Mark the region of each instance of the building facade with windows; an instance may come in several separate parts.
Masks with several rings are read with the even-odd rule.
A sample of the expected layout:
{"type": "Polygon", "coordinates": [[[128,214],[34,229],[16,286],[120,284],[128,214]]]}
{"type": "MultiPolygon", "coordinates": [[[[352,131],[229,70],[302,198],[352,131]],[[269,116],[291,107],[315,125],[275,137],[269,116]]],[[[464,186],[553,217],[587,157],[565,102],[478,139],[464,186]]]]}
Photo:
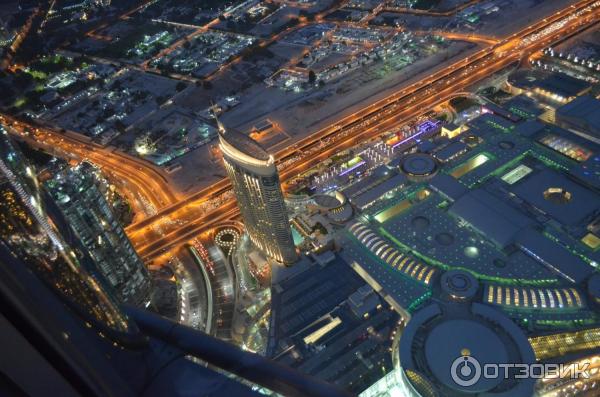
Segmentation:
{"type": "Polygon", "coordinates": [[[46,185],[57,206],[67,220],[99,270],[116,291],[119,298],[124,302],[138,306],[144,306],[150,301],[151,283],[148,273],[142,261],[135,251],[118,220],[114,214],[100,188],[102,178],[94,167],[88,163],[82,163],[74,167],[66,167],[58,172],[50,179],[46,181],[46,185]]]}
{"type": "Polygon", "coordinates": [[[108,290],[104,289],[106,281],[101,274],[95,272],[94,264],[78,239],[74,236],[66,222],[38,180],[34,169],[10,139],[6,130],[0,126],[0,249],[4,254],[0,255],[6,262],[17,258],[31,274],[34,274],[48,286],[59,292],[64,299],[77,307],[76,311],[84,315],[91,323],[102,324],[107,332],[129,333],[130,326],[126,318],[120,311],[116,297],[108,290]]]}
{"type": "Polygon", "coordinates": [[[242,215],[247,232],[254,245],[270,258],[287,265],[294,263],[297,259],[297,255],[293,240],[287,211],[274,158],[270,155],[256,142],[244,134],[227,130],[219,123],[219,131],[220,147],[223,154],[224,164],[232,184],[239,208],[242,215]]]}

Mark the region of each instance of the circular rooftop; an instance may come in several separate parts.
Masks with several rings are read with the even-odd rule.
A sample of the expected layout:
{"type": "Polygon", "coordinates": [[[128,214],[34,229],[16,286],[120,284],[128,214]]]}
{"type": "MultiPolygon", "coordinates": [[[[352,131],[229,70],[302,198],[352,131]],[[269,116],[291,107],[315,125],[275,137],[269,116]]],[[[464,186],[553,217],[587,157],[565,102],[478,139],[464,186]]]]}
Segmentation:
{"type": "Polygon", "coordinates": [[[510,140],[506,139],[508,140],[503,140],[499,142],[498,143],[498,147],[504,150],[509,150],[514,148],[515,147],[515,143],[511,140],[510,140]]]}
{"type": "Polygon", "coordinates": [[[418,215],[411,220],[411,225],[414,229],[415,230],[421,232],[425,231],[430,225],[431,224],[430,219],[422,215],[418,215]]]}
{"type": "Polygon", "coordinates": [[[588,281],[588,292],[592,299],[594,299],[599,305],[600,303],[600,274],[594,274],[588,281]]]}
{"type": "Polygon", "coordinates": [[[437,164],[435,160],[431,155],[424,153],[412,153],[405,156],[401,162],[400,169],[406,174],[413,177],[425,177],[434,174],[437,169],[437,164]]]}
{"type": "Polygon", "coordinates": [[[337,195],[335,196],[323,194],[318,194],[311,197],[317,205],[326,209],[332,209],[337,208],[343,204],[343,203],[337,195]]]}
{"type": "MultiPolygon", "coordinates": [[[[433,303],[415,312],[404,331],[400,343],[400,363],[406,379],[419,394],[426,396],[467,396],[483,394],[491,397],[495,395],[509,395],[513,397],[529,397],[533,392],[535,379],[523,379],[483,376],[483,371],[486,364],[519,363],[535,364],[535,356],[526,336],[520,328],[500,311],[492,307],[478,303],[459,304],[443,302],[433,303]],[[428,379],[425,384],[420,379],[428,379]]],[[[473,293],[473,278],[467,273],[460,271],[449,271],[442,276],[443,288],[465,294],[473,293]]]]}
{"type": "Polygon", "coordinates": [[[539,85],[541,81],[550,76],[549,72],[540,70],[520,69],[513,72],[508,76],[507,80],[510,85],[522,89],[531,89],[539,85]]]}
{"type": "Polygon", "coordinates": [[[571,192],[559,187],[550,187],[543,192],[544,199],[555,204],[566,204],[570,202],[572,198],[571,192]]]}
{"type": "Polygon", "coordinates": [[[459,270],[450,270],[443,274],[441,278],[441,285],[442,289],[451,299],[460,300],[465,300],[473,298],[477,292],[479,285],[478,281],[470,273],[459,270]]]}
{"type": "MultiPolygon", "coordinates": [[[[462,356],[471,357],[477,360],[481,366],[485,364],[504,363],[508,362],[508,356],[507,347],[499,335],[491,328],[474,319],[456,319],[442,322],[435,326],[428,335],[425,342],[425,357],[434,377],[445,384],[461,388],[452,378],[451,366],[457,358],[462,356]]],[[[471,393],[488,391],[501,384],[502,378],[488,379],[482,377],[479,381],[469,388],[471,393]]],[[[461,380],[468,381],[469,375],[477,376],[472,373],[473,369],[468,368],[467,373],[463,373],[463,364],[459,364],[459,370],[454,372],[461,380]]]]}
{"type": "Polygon", "coordinates": [[[312,196],[314,203],[322,209],[326,211],[329,219],[335,223],[344,223],[352,217],[353,212],[352,207],[343,193],[336,191],[335,195],[319,194],[312,196]]]}

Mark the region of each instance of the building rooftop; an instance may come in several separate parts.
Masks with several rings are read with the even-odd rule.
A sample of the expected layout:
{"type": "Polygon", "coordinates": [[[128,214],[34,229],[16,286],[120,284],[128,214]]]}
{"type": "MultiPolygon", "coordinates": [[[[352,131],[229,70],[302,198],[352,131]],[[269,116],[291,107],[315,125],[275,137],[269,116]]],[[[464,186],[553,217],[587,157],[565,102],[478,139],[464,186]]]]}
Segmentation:
{"type": "Polygon", "coordinates": [[[431,188],[443,196],[453,201],[455,201],[468,192],[467,187],[461,183],[455,178],[447,174],[444,173],[440,173],[435,176],[429,181],[431,188]]]}
{"type": "Polygon", "coordinates": [[[543,123],[537,120],[529,120],[520,124],[516,127],[514,131],[519,134],[526,137],[531,137],[544,130],[547,126],[543,123]]]}
{"type": "Polygon", "coordinates": [[[508,80],[511,85],[527,90],[538,89],[557,95],[563,98],[567,98],[574,97],[586,92],[592,86],[588,82],[574,78],[565,74],[553,72],[549,72],[538,70],[518,70],[510,75],[508,80]]]}
{"type": "Polygon", "coordinates": [[[339,193],[335,195],[321,194],[317,194],[312,197],[316,204],[326,209],[334,209],[339,207],[343,205],[345,200],[344,196],[339,193]]]}
{"type": "Polygon", "coordinates": [[[600,138],[599,134],[600,130],[600,101],[594,97],[589,95],[585,95],[576,98],[570,102],[556,110],[556,114],[558,122],[566,120],[571,122],[572,126],[591,132],[598,136],[595,138],[600,138]]]}
{"type": "Polygon", "coordinates": [[[369,175],[362,178],[357,182],[348,187],[343,190],[344,195],[350,198],[357,196],[375,186],[381,183],[392,175],[393,172],[384,165],[382,165],[372,170],[369,175]]]}
{"type": "Polygon", "coordinates": [[[540,104],[533,99],[525,95],[519,95],[512,98],[502,105],[511,112],[523,118],[530,119],[534,119],[544,113],[544,109],[540,105],[540,104]]]}
{"type": "MultiPolygon", "coordinates": [[[[476,360],[482,367],[486,364],[503,363],[535,363],[534,353],[524,333],[508,318],[498,310],[476,303],[452,307],[443,301],[424,307],[415,313],[405,329],[400,344],[400,362],[408,380],[422,395],[460,395],[480,393],[490,395],[530,396],[533,390],[534,379],[517,380],[500,377],[468,377],[464,380],[475,379],[474,383],[461,385],[455,379],[462,380],[455,364],[459,360],[476,360]]],[[[472,368],[473,364],[467,364],[472,368]]]]}
{"type": "Polygon", "coordinates": [[[259,144],[247,135],[233,130],[228,130],[226,131],[221,131],[219,134],[221,142],[225,142],[245,155],[261,161],[269,161],[270,157],[269,153],[259,144]]]}
{"type": "Polygon", "coordinates": [[[525,229],[518,234],[515,240],[517,245],[528,254],[536,258],[561,276],[569,281],[576,283],[580,283],[593,273],[596,272],[594,268],[590,266],[580,258],[562,246],[547,238],[538,232],[532,229],[525,229]]]}
{"type": "Polygon", "coordinates": [[[592,191],[561,174],[550,169],[544,169],[526,176],[512,186],[511,191],[519,197],[564,225],[577,225],[600,208],[600,196],[592,191]]]}
{"type": "Polygon", "coordinates": [[[600,303],[600,274],[594,274],[588,281],[588,292],[591,298],[600,303]]]}
{"type": "Polygon", "coordinates": [[[438,160],[442,162],[446,162],[464,152],[468,149],[468,146],[463,142],[457,140],[452,142],[448,145],[438,151],[434,152],[434,157],[438,159],[438,160]]]}
{"type": "Polygon", "coordinates": [[[353,204],[360,208],[367,206],[374,201],[378,199],[387,193],[401,187],[405,185],[407,178],[401,174],[397,174],[382,182],[366,191],[355,196],[350,199],[353,204]]]}
{"type": "Polygon", "coordinates": [[[422,153],[412,153],[403,157],[400,167],[401,171],[406,174],[413,177],[423,177],[431,175],[435,173],[437,169],[437,164],[434,158],[428,154],[422,153]]]}
{"type": "Polygon", "coordinates": [[[569,174],[574,177],[581,181],[587,185],[592,187],[600,191],[600,154],[596,154],[585,161],[578,164],[569,170],[569,174]]]}
{"type": "Polygon", "coordinates": [[[392,369],[392,361],[388,351],[392,342],[391,334],[398,320],[398,315],[393,311],[382,300],[341,258],[337,257],[323,265],[316,264],[274,285],[272,289],[271,322],[268,355],[281,363],[356,392],[361,391],[381,377],[381,368],[392,369]]]}
{"type": "Polygon", "coordinates": [[[450,213],[461,218],[470,224],[481,233],[485,235],[501,248],[511,244],[515,236],[521,229],[533,223],[530,219],[516,209],[513,208],[484,190],[480,189],[476,189],[471,191],[458,199],[450,208],[450,213]]]}
{"type": "Polygon", "coordinates": [[[330,311],[343,301],[364,284],[360,278],[350,270],[344,260],[337,258],[324,266],[316,265],[306,267],[302,271],[282,280],[272,287],[272,311],[269,348],[268,352],[274,355],[285,349],[286,341],[309,324],[316,320],[330,311]]]}
{"type": "Polygon", "coordinates": [[[85,162],[78,164],[75,168],[70,168],[61,163],[54,172],[57,174],[53,178],[47,181],[47,184],[51,187],[51,191],[55,198],[65,203],[69,201],[83,189],[89,188],[94,182],[92,175],[95,171],[94,167],[90,164],[85,162]]]}
{"type": "Polygon", "coordinates": [[[590,84],[582,80],[577,79],[567,75],[558,73],[554,73],[540,81],[539,87],[547,91],[555,93],[563,97],[570,97],[578,95],[590,87],[590,84]]]}

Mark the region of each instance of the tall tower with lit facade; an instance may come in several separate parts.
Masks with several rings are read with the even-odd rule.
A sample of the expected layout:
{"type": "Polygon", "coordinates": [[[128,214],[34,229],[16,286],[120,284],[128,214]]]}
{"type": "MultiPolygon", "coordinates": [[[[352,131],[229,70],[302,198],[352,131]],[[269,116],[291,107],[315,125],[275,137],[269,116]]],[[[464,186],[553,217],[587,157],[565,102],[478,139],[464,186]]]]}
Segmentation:
{"type": "Polygon", "coordinates": [[[100,324],[109,332],[127,333],[131,331],[127,318],[120,311],[116,297],[103,288],[107,283],[83,247],[73,234],[68,224],[57,209],[45,190],[41,186],[32,167],[13,144],[5,128],[0,125],[0,250],[9,254],[2,257],[4,262],[16,257],[24,264],[28,271],[36,275],[61,295],[71,305],[76,308],[76,312],[87,318],[91,323],[100,324]]]}
{"type": "Polygon", "coordinates": [[[289,220],[277,170],[273,156],[269,155],[260,145],[249,137],[236,131],[227,131],[219,122],[219,133],[220,147],[223,155],[225,167],[229,176],[247,232],[254,245],[268,257],[280,263],[291,264],[297,260],[297,255],[293,241],[289,220]]]}
{"type": "Polygon", "coordinates": [[[100,188],[102,183],[106,183],[98,173],[97,169],[88,163],[82,163],[74,167],[67,167],[54,174],[52,178],[46,181],[46,186],[58,208],[82,243],[100,271],[115,290],[122,301],[138,306],[144,306],[150,301],[151,283],[148,273],[142,261],[135,251],[118,220],[111,209],[103,193],[100,188]]]}

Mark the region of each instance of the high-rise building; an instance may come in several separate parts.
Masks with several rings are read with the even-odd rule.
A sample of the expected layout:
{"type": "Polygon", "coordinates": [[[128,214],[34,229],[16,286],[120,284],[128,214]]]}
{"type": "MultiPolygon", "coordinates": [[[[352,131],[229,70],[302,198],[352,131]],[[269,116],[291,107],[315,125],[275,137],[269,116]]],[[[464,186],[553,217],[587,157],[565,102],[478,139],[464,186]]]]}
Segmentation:
{"type": "Polygon", "coordinates": [[[150,294],[151,284],[148,273],[142,261],[135,251],[118,220],[111,209],[100,187],[103,180],[97,169],[88,163],[82,163],[74,167],[66,167],[58,172],[50,179],[46,181],[46,185],[56,204],[84,246],[99,270],[115,290],[122,301],[139,306],[147,304],[150,300],[150,294]]]}
{"type": "Polygon", "coordinates": [[[94,265],[79,242],[75,238],[45,191],[41,188],[33,169],[10,140],[7,131],[0,125],[0,248],[24,263],[28,270],[33,273],[58,292],[92,323],[101,325],[108,331],[126,333],[131,331],[129,323],[118,307],[117,300],[103,289],[106,282],[101,275],[94,273],[94,265]]]}
{"type": "Polygon", "coordinates": [[[249,137],[236,131],[226,131],[219,122],[219,131],[220,147],[223,154],[225,166],[231,182],[246,229],[251,240],[266,256],[284,264],[290,264],[296,261],[297,257],[283,195],[280,184],[278,173],[273,156],[269,155],[260,145],[249,137]]]}

